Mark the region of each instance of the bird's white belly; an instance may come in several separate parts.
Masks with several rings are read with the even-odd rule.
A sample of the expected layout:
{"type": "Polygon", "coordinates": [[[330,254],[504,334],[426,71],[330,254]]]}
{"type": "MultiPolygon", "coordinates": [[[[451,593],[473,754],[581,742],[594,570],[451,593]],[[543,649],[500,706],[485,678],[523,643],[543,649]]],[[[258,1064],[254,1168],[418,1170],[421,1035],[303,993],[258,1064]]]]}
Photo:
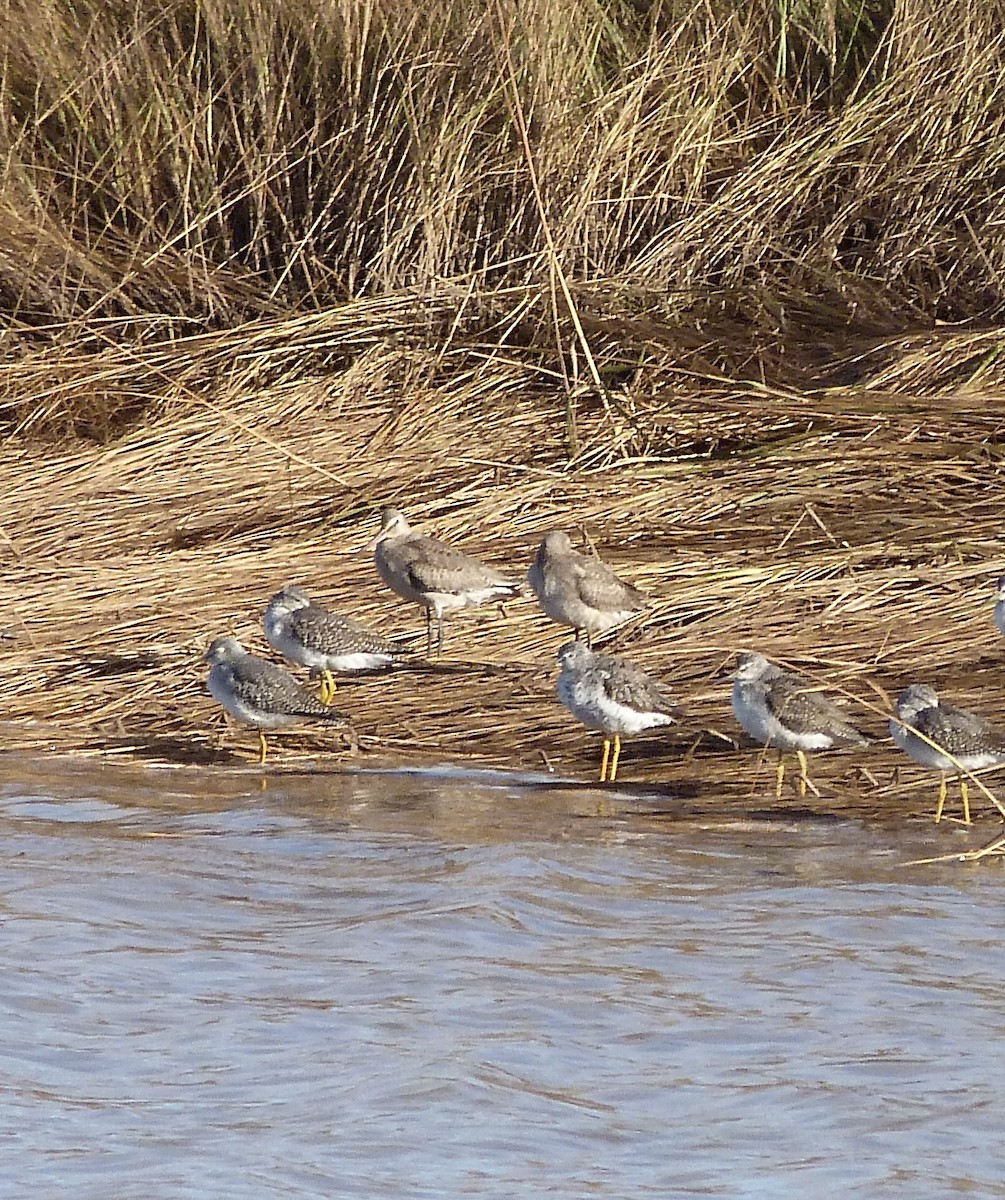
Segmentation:
{"type": "Polygon", "coordinates": [[[1001,754],[990,752],[975,754],[963,754],[958,757],[959,763],[968,770],[975,771],[988,767],[999,765],[1004,761],[1001,754]]]}
{"type": "Polygon", "coordinates": [[[640,711],[609,700],[606,702],[608,730],[626,735],[631,735],[654,727],[672,724],[674,719],[667,714],[649,711],[640,711]]]}
{"type": "Polygon", "coordinates": [[[289,639],[281,645],[274,644],[285,656],[314,670],[321,670],[331,665],[330,660],[331,656],[328,655],[289,639]]]}
{"type": "Polygon", "coordinates": [[[393,656],[388,652],[357,652],[337,654],[331,654],[320,656],[324,661],[317,665],[334,671],[348,673],[375,669],[389,665],[393,660],[393,656]]]}
{"type": "Polygon", "coordinates": [[[419,602],[432,610],[437,619],[445,612],[472,606],[478,606],[498,597],[509,595],[509,588],[497,585],[446,592],[427,592],[420,598],[419,602]]]}

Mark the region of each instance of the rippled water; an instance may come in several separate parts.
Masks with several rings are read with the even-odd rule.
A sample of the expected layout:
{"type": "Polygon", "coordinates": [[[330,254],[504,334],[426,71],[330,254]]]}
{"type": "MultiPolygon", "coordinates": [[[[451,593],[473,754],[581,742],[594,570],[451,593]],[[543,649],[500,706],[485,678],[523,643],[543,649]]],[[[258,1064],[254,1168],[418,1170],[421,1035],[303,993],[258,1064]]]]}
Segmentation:
{"type": "Polygon", "coordinates": [[[597,814],[597,793],[499,777],[379,773],[258,779],[255,774],[7,768],[0,794],[3,969],[0,975],[2,1196],[130,1198],[413,1197],[725,1197],[1005,1195],[1001,1126],[1005,1053],[1005,885],[1000,864],[905,867],[906,859],[955,846],[951,831],[870,829],[847,823],[732,823],[597,814]]]}

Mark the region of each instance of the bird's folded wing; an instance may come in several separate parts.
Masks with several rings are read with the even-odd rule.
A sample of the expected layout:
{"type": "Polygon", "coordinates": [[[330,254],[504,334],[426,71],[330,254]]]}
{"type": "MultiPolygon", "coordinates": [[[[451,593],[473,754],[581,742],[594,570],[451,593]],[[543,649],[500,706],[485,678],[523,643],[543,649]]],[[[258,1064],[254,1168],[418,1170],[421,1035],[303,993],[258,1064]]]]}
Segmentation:
{"type": "Polygon", "coordinates": [[[783,677],[775,679],[765,698],[767,707],[786,727],[797,733],[809,733],[820,731],[839,733],[844,730],[853,735],[858,736],[844,711],[806,683],[796,679],[789,680],[783,677]]]}
{"type": "Polygon", "coordinates": [[[918,715],[918,720],[910,722],[919,731],[952,754],[964,754],[983,750],[990,752],[1005,750],[1005,737],[986,720],[976,715],[942,703],[937,710],[928,710],[918,715]]]}
{"type": "Polygon", "coordinates": [[[602,673],[602,681],[605,692],[611,700],[642,712],[660,712],[669,715],[675,706],[669,695],[658,682],[650,677],[638,667],[626,660],[611,656],[602,673]]]}
{"type": "Polygon", "coordinates": [[[578,592],[582,601],[589,606],[604,611],[614,611],[640,608],[645,602],[645,598],[638,590],[618,579],[608,567],[598,560],[591,560],[584,557],[574,565],[578,592]]]}
{"type": "Polygon", "coordinates": [[[331,640],[333,631],[336,627],[331,620],[331,615],[318,609],[308,608],[296,611],[290,615],[289,624],[292,633],[301,644],[317,650],[323,651],[331,640]]]}
{"type": "Polygon", "coordinates": [[[411,547],[407,565],[407,573],[410,584],[417,592],[457,591],[507,582],[498,572],[461,551],[433,539],[424,539],[421,543],[411,547]]]}
{"type": "Polygon", "coordinates": [[[358,651],[391,652],[390,644],[380,635],[374,633],[354,620],[341,614],[312,607],[294,612],[289,623],[294,634],[302,644],[324,653],[343,653],[347,648],[358,651]]]}

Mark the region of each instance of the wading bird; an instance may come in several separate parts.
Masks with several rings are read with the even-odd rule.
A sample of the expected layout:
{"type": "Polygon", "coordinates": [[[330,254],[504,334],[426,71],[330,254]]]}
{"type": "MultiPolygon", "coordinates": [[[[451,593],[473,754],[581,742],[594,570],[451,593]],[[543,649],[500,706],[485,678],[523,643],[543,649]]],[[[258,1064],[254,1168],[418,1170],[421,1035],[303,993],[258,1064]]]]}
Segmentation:
{"type": "Polygon", "coordinates": [[[528,573],[528,582],[544,612],[553,620],[574,629],[577,641],[584,632],[590,648],[594,637],[623,622],[647,606],[647,600],[642,592],[621,580],[598,558],[577,552],[566,533],[554,529],[544,536],[528,573]]]}
{"type": "Polygon", "coordinates": [[[851,724],[843,710],[826,698],[807,680],[779,668],[759,654],[744,652],[739,655],[732,690],[732,708],[737,721],[755,741],[778,750],[778,760],[775,796],[781,798],[784,773],[784,753],[795,752],[800,768],[799,794],[805,797],[808,778],[806,752],[829,749],[841,745],[865,746],[871,742],[851,724]]]}
{"type": "Polygon", "coordinates": [[[896,719],[890,720],[890,732],[895,744],[919,764],[940,771],[940,781],[935,821],[941,821],[947,794],[947,773],[954,773],[959,781],[964,824],[971,824],[968,786],[960,768],[971,772],[1005,762],[1005,736],[979,715],[941,703],[935,689],[921,684],[912,684],[901,693],[896,704],[896,719]]]}
{"type": "Polygon", "coordinates": [[[326,705],[332,702],[336,689],[333,673],[351,673],[384,669],[392,665],[398,650],[391,642],[348,617],[328,610],[321,604],[311,601],[305,590],[297,585],[287,585],[272,597],[263,617],[264,633],[270,645],[292,661],[307,667],[321,678],[320,700],[326,705]]]}
{"type": "Polygon", "coordinates": [[[579,640],[563,644],[558,653],[560,671],[555,685],[559,700],[585,727],[603,732],[603,752],[599,777],[601,781],[616,781],[622,735],[629,736],[653,727],[673,723],[673,705],[663,687],[638,667],[623,657],[595,652],[579,640]]]}
{"type": "Polygon", "coordinates": [[[317,721],[346,727],[346,718],[327,706],[283,668],[247,651],[235,637],[216,637],[203,658],[211,666],[207,679],[207,689],[232,717],[257,729],[259,737],[259,762],[264,764],[267,752],[265,730],[278,729],[306,721],[317,721]]]}

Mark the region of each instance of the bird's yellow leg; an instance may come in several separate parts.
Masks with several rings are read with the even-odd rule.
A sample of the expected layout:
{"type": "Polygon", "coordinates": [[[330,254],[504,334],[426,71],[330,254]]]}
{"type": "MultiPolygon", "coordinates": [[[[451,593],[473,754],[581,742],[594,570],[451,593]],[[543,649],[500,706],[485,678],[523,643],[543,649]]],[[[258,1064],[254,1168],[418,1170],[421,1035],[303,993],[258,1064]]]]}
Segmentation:
{"type": "Polygon", "coordinates": [[[321,681],[319,693],[319,699],[321,703],[327,706],[332,705],[336,692],[336,683],[333,674],[329,669],[326,668],[321,671],[321,681]]]}
{"type": "Polygon", "coordinates": [[[968,826],[972,823],[971,820],[969,804],[969,794],[968,785],[966,779],[960,778],[960,789],[963,813],[963,823],[968,826]]]}
{"type": "Polygon", "coordinates": [[[785,767],[784,766],[784,755],[780,750],[778,754],[776,780],[775,799],[781,799],[785,767]]]}
{"type": "Polygon", "coordinates": [[[605,737],[603,741],[603,751],[599,778],[601,782],[606,781],[607,777],[607,771],[608,763],[611,747],[611,743],[609,738],[605,737]]]}
{"type": "Polygon", "coordinates": [[[266,760],[267,750],[267,745],[265,736],[263,731],[259,728],[258,732],[259,740],[259,763],[264,764],[266,760]]]}
{"type": "Polygon", "coordinates": [[[939,823],[942,817],[947,795],[946,779],[944,773],[940,777],[940,785],[936,812],[934,817],[935,823],[939,823]]]}
{"type": "Polygon", "coordinates": [[[796,752],[800,768],[800,772],[799,791],[800,797],[805,797],[807,790],[808,766],[806,755],[800,748],[796,752]]]}
{"type": "Polygon", "coordinates": [[[621,742],[620,735],[615,732],[613,743],[613,751],[608,776],[608,780],[613,783],[616,779],[617,770],[620,754],[621,742]]]}

